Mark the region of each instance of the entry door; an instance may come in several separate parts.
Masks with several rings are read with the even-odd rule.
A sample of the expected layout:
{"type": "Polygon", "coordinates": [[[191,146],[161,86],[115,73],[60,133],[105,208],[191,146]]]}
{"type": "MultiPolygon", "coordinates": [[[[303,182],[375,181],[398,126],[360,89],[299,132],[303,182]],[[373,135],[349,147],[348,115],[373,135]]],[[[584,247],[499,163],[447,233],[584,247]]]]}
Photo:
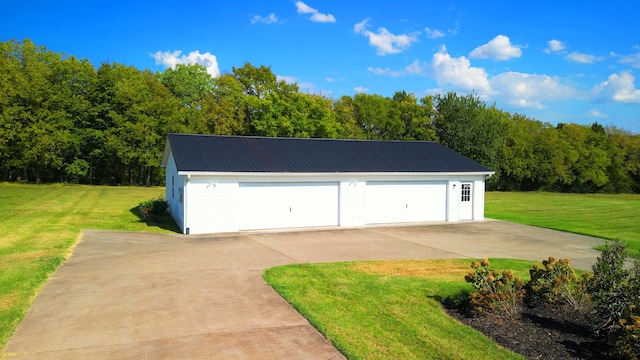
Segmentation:
{"type": "Polygon", "coordinates": [[[459,207],[459,220],[473,220],[473,203],[472,199],[473,199],[472,192],[473,190],[472,183],[462,183],[461,186],[460,198],[459,207]]]}

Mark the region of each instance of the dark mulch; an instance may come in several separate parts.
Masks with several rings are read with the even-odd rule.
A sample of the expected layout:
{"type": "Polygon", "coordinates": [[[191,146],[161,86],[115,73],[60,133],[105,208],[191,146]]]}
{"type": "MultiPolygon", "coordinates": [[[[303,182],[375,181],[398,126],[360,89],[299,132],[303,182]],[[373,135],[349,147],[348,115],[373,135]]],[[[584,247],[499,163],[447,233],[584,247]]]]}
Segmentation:
{"type": "Polygon", "coordinates": [[[463,309],[445,305],[445,309],[449,315],[466,325],[471,326],[504,347],[522,355],[529,359],[604,359],[609,358],[608,353],[609,348],[606,342],[595,336],[584,316],[563,306],[535,305],[527,306],[523,309],[521,317],[517,319],[509,319],[505,317],[492,314],[477,315],[467,309],[463,309]]]}

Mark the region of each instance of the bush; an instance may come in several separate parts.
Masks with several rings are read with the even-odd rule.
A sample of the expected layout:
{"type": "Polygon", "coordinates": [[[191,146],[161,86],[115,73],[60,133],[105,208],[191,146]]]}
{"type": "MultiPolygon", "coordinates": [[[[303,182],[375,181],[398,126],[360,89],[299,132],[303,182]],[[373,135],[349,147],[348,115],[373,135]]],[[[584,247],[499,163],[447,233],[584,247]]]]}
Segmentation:
{"type": "Polygon", "coordinates": [[[633,304],[623,312],[623,315],[619,322],[621,329],[618,336],[616,336],[613,345],[617,352],[617,355],[626,358],[636,360],[640,359],[640,297],[638,297],[633,304]]]}
{"type": "Polygon", "coordinates": [[[526,286],[527,293],[527,300],[532,301],[541,300],[545,302],[553,304],[558,303],[565,303],[571,306],[574,310],[583,311],[587,309],[588,300],[587,287],[590,277],[588,273],[584,273],[579,279],[572,267],[570,259],[560,259],[556,261],[552,256],[546,260],[542,261],[542,266],[535,264],[530,272],[530,279],[526,286]]]}
{"type": "Polygon", "coordinates": [[[593,277],[589,284],[589,292],[592,298],[594,309],[592,313],[592,322],[597,333],[606,337],[619,354],[627,358],[640,359],[640,350],[638,344],[638,338],[640,334],[640,310],[638,310],[640,293],[640,260],[636,259],[631,269],[625,268],[627,243],[619,241],[613,241],[606,244],[604,249],[593,268],[593,277]]]}
{"type": "Polygon", "coordinates": [[[156,199],[151,199],[143,202],[139,204],[139,210],[144,219],[149,220],[155,220],[161,215],[168,209],[169,205],[167,201],[161,198],[154,198],[156,199]]]}
{"type": "Polygon", "coordinates": [[[470,294],[470,304],[478,313],[489,312],[513,318],[519,316],[521,306],[525,295],[524,284],[518,277],[514,276],[511,270],[502,271],[502,274],[494,270],[490,269],[488,259],[485,259],[480,263],[473,261],[471,265],[474,271],[465,276],[465,280],[473,285],[476,290],[470,294]]]}
{"type": "Polygon", "coordinates": [[[598,333],[607,335],[616,331],[619,327],[618,321],[621,317],[626,307],[630,302],[630,295],[627,291],[630,272],[623,267],[626,259],[626,243],[619,241],[612,242],[607,242],[603,251],[593,268],[593,276],[589,284],[589,290],[594,306],[594,310],[592,318],[595,328],[598,333]]]}

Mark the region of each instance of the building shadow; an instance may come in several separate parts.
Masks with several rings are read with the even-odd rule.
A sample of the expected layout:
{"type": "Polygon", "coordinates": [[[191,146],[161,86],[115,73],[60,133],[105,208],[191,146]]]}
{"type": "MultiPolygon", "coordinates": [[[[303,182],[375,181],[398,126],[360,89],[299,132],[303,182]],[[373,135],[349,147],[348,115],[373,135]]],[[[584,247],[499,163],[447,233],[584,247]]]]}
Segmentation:
{"type": "Polygon", "coordinates": [[[149,218],[144,217],[140,211],[138,206],[129,209],[129,211],[139,219],[138,222],[144,223],[149,227],[155,227],[181,234],[182,232],[169,213],[165,211],[163,214],[149,218]]]}

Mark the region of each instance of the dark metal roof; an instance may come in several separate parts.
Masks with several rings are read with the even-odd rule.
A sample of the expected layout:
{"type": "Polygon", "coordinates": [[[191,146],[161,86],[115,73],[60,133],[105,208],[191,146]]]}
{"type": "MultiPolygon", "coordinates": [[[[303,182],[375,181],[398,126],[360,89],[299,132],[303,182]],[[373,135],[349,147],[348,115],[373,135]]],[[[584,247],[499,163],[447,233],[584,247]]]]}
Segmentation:
{"type": "Polygon", "coordinates": [[[287,173],[355,173],[378,172],[469,172],[492,173],[492,171],[476,162],[449,149],[439,143],[426,141],[384,141],[282,138],[174,134],[168,134],[168,145],[173,153],[178,171],[193,172],[247,172],[270,173],[282,172],[287,173]]]}

